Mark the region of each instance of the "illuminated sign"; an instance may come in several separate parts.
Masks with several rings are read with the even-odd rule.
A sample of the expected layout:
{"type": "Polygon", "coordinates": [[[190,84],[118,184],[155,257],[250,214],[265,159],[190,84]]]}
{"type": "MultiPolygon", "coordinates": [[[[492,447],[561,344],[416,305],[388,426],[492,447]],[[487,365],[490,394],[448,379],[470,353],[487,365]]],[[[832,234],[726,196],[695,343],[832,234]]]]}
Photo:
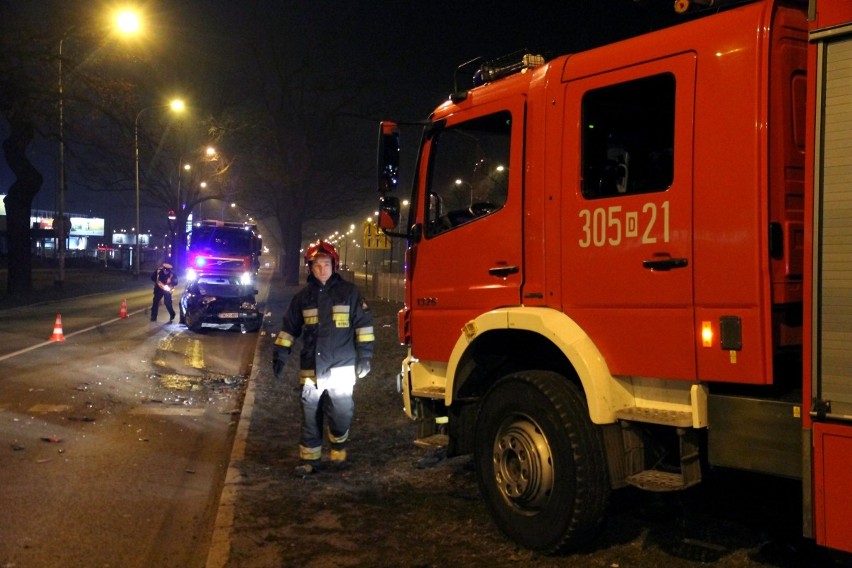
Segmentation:
{"type": "MultiPolygon", "coordinates": [[[[112,233],[112,244],[121,246],[124,245],[135,245],[135,234],[131,233],[112,233]]],[[[143,246],[148,246],[150,242],[150,235],[144,233],[139,235],[140,244],[143,246]]]]}
{"type": "MultiPolygon", "coordinates": [[[[98,218],[70,217],[71,228],[70,229],[70,236],[104,236],[105,224],[104,219],[98,218]]],[[[53,229],[53,217],[44,217],[36,216],[30,218],[32,228],[49,230],[53,229]]]]}

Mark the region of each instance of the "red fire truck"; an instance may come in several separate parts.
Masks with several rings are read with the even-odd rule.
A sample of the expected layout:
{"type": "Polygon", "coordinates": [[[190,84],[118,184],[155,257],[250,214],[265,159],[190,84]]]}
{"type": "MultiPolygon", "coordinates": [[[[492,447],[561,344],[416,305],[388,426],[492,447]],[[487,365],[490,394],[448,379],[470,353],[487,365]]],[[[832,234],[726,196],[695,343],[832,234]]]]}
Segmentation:
{"type": "Polygon", "coordinates": [[[400,340],[410,348],[399,378],[406,413],[421,422],[421,443],[445,444],[449,455],[472,454],[481,491],[499,529],[525,547],[549,552],[574,548],[594,537],[602,522],[611,490],[631,485],[651,491],[682,490],[698,484],[709,467],[734,468],[802,480],[803,533],[825,547],[852,552],[852,325],[852,3],[843,0],[759,1],[714,5],[713,13],[638,37],[547,61],[532,53],[473,65],[471,85],[460,87],[432,113],[423,132],[408,211],[402,211],[398,195],[399,125],[382,122],[379,140],[380,223],[386,233],[407,238],[406,301],[399,315],[400,340]]]}
{"type": "Polygon", "coordinates": [[[180,321],[194,331],[200,331],[205,327],[224,329],[238,328],[242,331],[257,332],[261,326],[263,314],[256,301],[257,287],[257,273],[260,266],[259,258],[263,249],[261,237],[255,224],[206,220],[195,225],[189,236],[187,254],[186,287],[179,301],[180,321]]]}

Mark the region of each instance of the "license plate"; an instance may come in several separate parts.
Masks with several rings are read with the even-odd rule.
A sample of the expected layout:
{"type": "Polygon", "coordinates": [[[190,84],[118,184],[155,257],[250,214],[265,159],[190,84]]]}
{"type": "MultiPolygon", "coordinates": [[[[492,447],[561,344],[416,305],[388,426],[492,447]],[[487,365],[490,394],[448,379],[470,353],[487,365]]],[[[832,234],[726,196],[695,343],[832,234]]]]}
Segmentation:
{"type": "Polygon", "coordinates": [[[237,313],[220,313],[218,318],[225,319],[235,319],[239,318],[239,314],[237,313]]]}

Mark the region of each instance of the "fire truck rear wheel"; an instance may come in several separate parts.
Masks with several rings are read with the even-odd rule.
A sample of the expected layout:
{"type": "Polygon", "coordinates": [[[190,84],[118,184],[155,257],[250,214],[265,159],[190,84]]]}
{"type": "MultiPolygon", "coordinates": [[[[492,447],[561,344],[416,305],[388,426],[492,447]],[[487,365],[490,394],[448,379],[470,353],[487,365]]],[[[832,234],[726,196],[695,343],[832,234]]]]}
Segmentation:
{"type": "Polygon", "coordinates": [[[601,529],[609,496],[609,487],[604,449],[600,431],[590,420],[586,403],[579,389],[565,377],[549,371],[527,371],[506,376],[493,386],[483,400],[476,426],[474,457],[478,483],[495,523],[511,539],[528,548],[549,553],[575,549],[592,539],[601,529]]]}

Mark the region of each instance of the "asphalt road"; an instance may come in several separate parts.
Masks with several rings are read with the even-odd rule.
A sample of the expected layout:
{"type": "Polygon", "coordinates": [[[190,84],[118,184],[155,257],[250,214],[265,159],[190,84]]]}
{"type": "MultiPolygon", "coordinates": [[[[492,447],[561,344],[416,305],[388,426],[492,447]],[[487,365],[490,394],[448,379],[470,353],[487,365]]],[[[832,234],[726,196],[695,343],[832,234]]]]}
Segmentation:
{"type": "Polygon", "coordinates": [[[32,567],[73,566],[203,566],[207,556],[212,526],[231,450],[237,419],[258,336],[226,330],[195,334],[176,324],[168,325],[166,312],[161,310],[159,323],[149,322],[151,287],[144,279],[128,289],[0,311],[0,566],[32,567]],[[62,341],[52,341],[57,315],[61,315],[62,341]],[[122,301],[126,299],[129,317],[119,318],[122,301]]]}

